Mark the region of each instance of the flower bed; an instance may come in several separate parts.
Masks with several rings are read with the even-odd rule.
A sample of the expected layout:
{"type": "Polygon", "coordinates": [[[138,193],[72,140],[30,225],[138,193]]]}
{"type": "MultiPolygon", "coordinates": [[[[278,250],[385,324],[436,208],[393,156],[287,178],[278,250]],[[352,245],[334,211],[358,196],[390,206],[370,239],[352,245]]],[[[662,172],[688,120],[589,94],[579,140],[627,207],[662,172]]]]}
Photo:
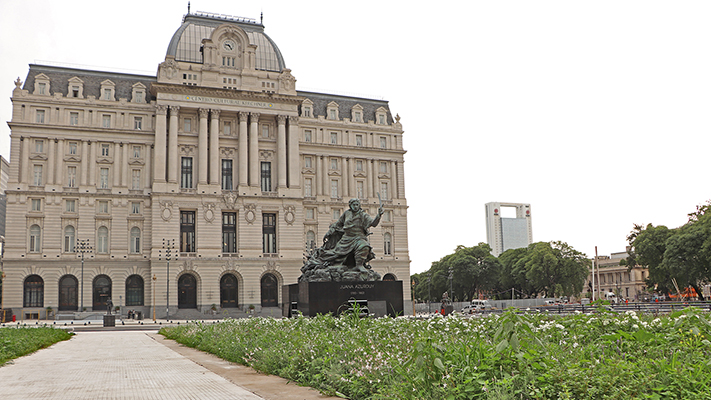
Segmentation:
{"type": "Polygon", "coordinates": [[[518,314],[508,310],[505,314],[470,319],[456,316],[423,320],[404,318],[360,319],[354,316],[281,319],[257,318],[230,320],[215,324],[194,323],[160,330],[166,337],[266,373],[277,375],[320,390],[325,393],[355,399],[384,398],[407,399],[620,399],[632,398],[669,399],[711,398],[711,324],[707,313],[691,308],[665,316],[639,315],[632,311],[622,314],[600,312],[559,317],[539,314],[518,314]]]}

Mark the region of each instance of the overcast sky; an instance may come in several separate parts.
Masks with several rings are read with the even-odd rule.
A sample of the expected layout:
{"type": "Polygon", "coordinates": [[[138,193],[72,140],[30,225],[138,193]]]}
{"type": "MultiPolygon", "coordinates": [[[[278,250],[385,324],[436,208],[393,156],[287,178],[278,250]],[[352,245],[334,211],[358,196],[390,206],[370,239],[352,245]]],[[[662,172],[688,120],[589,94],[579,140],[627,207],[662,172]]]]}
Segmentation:
{"type": "MultiPolygon", "coordinates": [[[[388,99],[392,113],[400,115],[404,130],[406,194],[409,206],[409,249],[412,273],[421,272],[459,245],[472,246],[486,241],[484,204],[492,201],[530,203],[534,241],[563,240],[588,256],[623,251],[633,223],[653,223],[676,227],[686,222],[686,215],[709,198],[711,75],[711,1],[461,1],[457,2],[407,1],[224,1],[192,0],[191,11],[206,11],[258,19],[263,11],[265,31],[278,45],[300,89],[388,99]]],[[[26,80],[29,63],[48,61],[88,68],[122,69],[154,75],[187,9],[187,1],[32,1],[0,0],[0,121],[11,120],[11,97],[15,79],[26,80]]],[[[0,154],[9,159],[9,126],[0,125],[0,154]]]]}

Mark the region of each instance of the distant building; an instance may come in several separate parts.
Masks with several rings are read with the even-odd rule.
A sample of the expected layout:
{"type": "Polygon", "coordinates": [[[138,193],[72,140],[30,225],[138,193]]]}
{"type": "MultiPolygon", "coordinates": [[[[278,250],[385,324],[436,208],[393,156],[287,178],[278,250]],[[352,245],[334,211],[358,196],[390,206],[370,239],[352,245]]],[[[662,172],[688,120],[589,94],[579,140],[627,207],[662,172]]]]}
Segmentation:
{"type": "Polygon", "coordinates": [[[487,242],[491,247],[493,256],[498,256],[506,250],[511,249],[526,247],[532,243],[532,229],[530,209],[530,204],[514,203],[491,202],[486,204],[487,242]],[[501,218],[501,212],[502,207],[511,207],[516,209],[516,218],[501,218]]]}
{"type": "MultiPolygon", "coordinates": [[[[595,278],[596,294],[598,288],[602,298],[607,293],[613,293],[618,298],[638,301],[644,299],[646,285],[644,281],[650,275],[646,267],[640,266],[636,266],[629,270],[627,265],[620,265],[620,261],[629,257],[627,252],[612,253],[610,256],[597,256],[597,266],[600,268],[599,273],[599,283],[597,269],[595,278]]],[[[591,281],[591,276],[588,276],[584,291],[589,292],[592,286],[591,281]]],[[[597,294],[595,298],[600,298],[597,294]]]]}

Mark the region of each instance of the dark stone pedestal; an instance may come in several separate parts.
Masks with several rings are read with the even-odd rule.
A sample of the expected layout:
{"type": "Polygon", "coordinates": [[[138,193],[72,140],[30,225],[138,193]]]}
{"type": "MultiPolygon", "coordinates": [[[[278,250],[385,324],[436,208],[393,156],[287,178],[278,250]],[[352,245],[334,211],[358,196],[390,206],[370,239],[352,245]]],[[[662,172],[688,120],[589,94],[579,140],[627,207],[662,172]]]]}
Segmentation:
{"type": "Polygon", "coordinates": [[[305,316],[315,316],[319,314],[331,314],[336,315],[345,310],[342,306],[352,300],[367,301],[369,312],[377,316],[383,316],[388,315],[393,317],[403,315],[403,287],[402,281],[377,281],[355,282],[302,282],[283,287],[283,316],[288,317],[294,312],[298,310],[305,316]]]}
{"type": "Polygon", "coordinates": [[[106,327],[115,327],[115,315],[104,315],[103,318],[103,326],[106,327]]]}

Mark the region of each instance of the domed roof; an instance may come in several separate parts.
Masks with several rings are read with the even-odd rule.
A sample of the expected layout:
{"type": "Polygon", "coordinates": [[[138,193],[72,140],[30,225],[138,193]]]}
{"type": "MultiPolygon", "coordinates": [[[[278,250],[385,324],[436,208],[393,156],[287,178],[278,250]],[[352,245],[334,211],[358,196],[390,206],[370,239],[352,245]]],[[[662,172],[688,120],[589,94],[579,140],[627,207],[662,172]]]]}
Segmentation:
{"type": "Polygon", "coordinates": [[[286,67],[281,53],[273,40],[264,33],[264,26],[252,19],[216,14],[201,12],[197,12],[185,16],[182,24],[172,37],[166,54],[174,56],[176,61],[202,63],[201,43],[203,39],[208,39],[217,27],[226,23],[235,25],[245,31],[249,38],[251,44],[257,46],[256,55],[256,69],[280,72],[286,67]]]}

